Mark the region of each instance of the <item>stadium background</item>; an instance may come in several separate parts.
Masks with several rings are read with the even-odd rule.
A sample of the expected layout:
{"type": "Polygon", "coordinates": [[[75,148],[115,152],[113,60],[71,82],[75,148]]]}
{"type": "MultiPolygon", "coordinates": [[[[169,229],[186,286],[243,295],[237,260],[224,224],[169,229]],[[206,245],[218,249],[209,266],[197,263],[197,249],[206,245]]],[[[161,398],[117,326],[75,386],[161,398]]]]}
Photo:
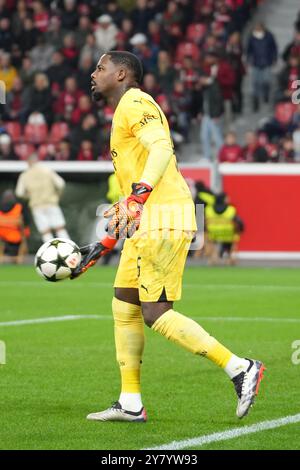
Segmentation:
{"type": "MultiPolygon", "coordinates": [[[[232,0],[131,1],[91,1],[75,2],[71,0],[48,2],[12,0],[0,3],[0,78],[6,85],[6,105],[0,105],[0,143],[0,170],[0,190],[14,186],[24,159],[35,149],[41,159],[47,161],[71,161],[79,166],[99,161],[98,172],[62,173],[68,184],[62,203],[71,236],[80,243],[88,241],[92,235],[85,227],[94,227],[95,211],[98,203],[105,200],[108,169],[103,170],[101,164],[110,162],[108,143],[112,110],[102,102],[98,105],[90,102],[89,77],[100,54],[109,48],[130,50],[139,55],[144,64],[145,76],[143,88],[153,94],[168,116],[178,158],[184,173],[194,180],[206,180],[214,190],[220,190],[223,184],[245,222],[247,229],[241,240],[240,249],[252,256],[266,252],[272,257],[298,257],[300,250],[300,227],[288,218],[284,218],[285,236],[280,235],[283,217],[288,203],[292,214],[297,210],[298,186],[298,107],[291,102],[291,78],[297,78],[298,68],[289,66],[289,56],[298,56],[297,20],[298,8],[297,2],[289,1],[289,9],[283,10],[281,1],[232,0]],[[248,48],[253,28],[258,20],[263,20],[273,36],[279,50],[272,66],[269,102],[261,101],[259,109],[255,109],[251,88],[251,69],[248,48]],[[208,62],[215,53],[218,65],[217,81],[223,106],[219,120],[223,135],[232,130],[236,133],[237,143],[232,152],[225,146],[219,151],[214,141],[209,159],[205,158],[205,144],[202,133],[206,112],[203,107],[204,89],[199,86],[199,81],[210,73],[208,62]],[[243,184],[236,184],[239,167],[244,179],[248,173],[278,175],[277,179],[264,177],[264,182],[257,186],[252,182],[246,195],[241,188],[243,184]],[[257,215],[251,208],[254,201],[259,202],[262,214],[271,223],[270,234],[266,232],[257,215]],[[45,75],[46,85],[35,85],[35,76],[41,73],[45,75]],[[259,140],[253,146],[249,144],[249,131],[255,131],[259,140]],[[275,203],[265,194],[285,194],[275,203]],[[229,178],[228,162],[237,167],[233,171],[235,178],[229,178]],[[78,213],[84,222],[84,232],[78,225],[78,213]],[[277,24],[284,11],[285,19],[284,26],[277,24]],[[290,178],[280,178],[281,172],[290,174],[290,178]],[[292,164],[293,168],[287,169],[283,166],[292,164]]],[[[33,227],[29,250],[33,251],[38,247],[39,239],[33,227]]]]}

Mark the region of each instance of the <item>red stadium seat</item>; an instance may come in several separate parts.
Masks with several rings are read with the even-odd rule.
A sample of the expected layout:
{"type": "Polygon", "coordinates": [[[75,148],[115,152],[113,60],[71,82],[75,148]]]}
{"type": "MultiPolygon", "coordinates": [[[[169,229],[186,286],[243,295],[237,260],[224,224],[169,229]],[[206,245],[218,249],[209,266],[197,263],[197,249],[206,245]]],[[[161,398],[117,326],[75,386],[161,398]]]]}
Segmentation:
{"type": "Polygon", "coordinates": [[[48,133],[48,129],[46,124],[26,124],[25,127],[25,133],[24,131],[25,139],[26,141],[31,143],[38,144],[47,141],[48,133]]]}
{"type": "Polygon", "coordinates": [[[193,23],[188,26],[186,34],[186,39],[193,42],[198,43],[202,40],[207,30],[207,26],[203,23],[193,23]]]}
{"type": "Polygon", "coordinates": [[[35,146],[29,143],[19,143],[14,146],[15,153],[16,153],[20,160],[26,160],[31,154],[35,152],[35,146]]]}
{"type": "Polygon", "coordinates": [[[40,160],[43,160],[48,156],[55,154],[55,145],[51,143],[45,143],[38,146],[38,155],[40,160]]]}
{"type": "Polygon", "coordinates": [[[67,123],[63,122],[57,122],[52,125],[50,135],[50,141],[55,144],[60,142],[63,139],[69,134],[69,128],[67,123]]]}
{"type": "Polygon", "coordinates": [[[16,122],[6,122],[4,126],[7,132],[11,137],[13,142],[18,142],[21,140],[22,130],[20,123],[16,122]]]}

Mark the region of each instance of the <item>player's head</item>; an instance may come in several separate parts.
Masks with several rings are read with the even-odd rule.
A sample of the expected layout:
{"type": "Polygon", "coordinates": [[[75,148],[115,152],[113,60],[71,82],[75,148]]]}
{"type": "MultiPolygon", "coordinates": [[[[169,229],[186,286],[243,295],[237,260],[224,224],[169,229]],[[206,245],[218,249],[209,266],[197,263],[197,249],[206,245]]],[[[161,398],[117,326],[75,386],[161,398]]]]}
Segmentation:
{"type": "Polygon", "coordinates": [[[33,166],[34,165],[39,161],[38,156],[36,153],[32,153],[27,159],[27,163],[29,167],[33,166]]]}
{"type": "Polygon", "coordinates": [[[229,202],[229,197],[226,193],[222,192],[221,192],[217,194],[215,198],[215,206],[220,206],[227,205],[229,202]]]}
{"type": "Polygon", "coordinates": [[[12,203],[16,201],[16,198],[14,192],[12,190],[8,189],[9,190],[5,190],[2,195],[0,200],[2,204],[7,204],[12,203]]]}
{"type": "Polygon", "coordinates": [[[140,86],[142,81],[143,73],[142,65],[139,59],[132,53],[125,51],[110,51],[107,53],[102,55],[98,62],[95,71],[91,74],[92,94],[94,99],[99,101],[101,95],[105,97],[110,95],[119,88],[124,85],[127,86],[140,86]]]}

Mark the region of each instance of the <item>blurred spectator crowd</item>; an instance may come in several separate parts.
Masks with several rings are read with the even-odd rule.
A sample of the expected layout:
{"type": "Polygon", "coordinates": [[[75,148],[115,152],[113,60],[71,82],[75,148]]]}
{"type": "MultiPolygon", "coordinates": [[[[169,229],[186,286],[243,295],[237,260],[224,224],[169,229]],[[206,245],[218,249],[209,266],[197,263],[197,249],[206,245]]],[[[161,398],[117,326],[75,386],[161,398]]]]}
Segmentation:
{"type": "Polygon", "coordinates": [[[228,162],[232,163],[241,162],[276,162],[287,163],[300,162],[300,32],[300,11],[294,25],[294,37],[286,46],[281,57],[282,63],[273,84],[270,67],[277,62],[277,48],[275,39],[270,31],[267,31],[263,25],[257,25],[254,29],[248,43],[248,58],[250,50],[253,55],[252,65],[258,69],[253,75],[253,86],[252,97],[253,112],[258,111],[262,100],[267,104],[272,98],[272,115],[264,118],[259,122],[255,131],[250,131],[245,134],[245,146],[238,145],[236,133],[232,132],[226,134],[224,143],[220,148],[218,155],[221,163],[228,162]],[[261,66],[265,63],[262,58],[263,48],[261,42],[266,41],[265,47],[266,57],[270,57],[268,66],[261,66]],[[255,38],[259,30],[264,33],[264,38],[255,38]],[[259,47],[254,46],[255,41],[259,42],[259,47]],[[273,89],[271,94],[271,86],[273,89]]]}
{"type": "Polygon", "coordinates": [[[300,107],[291,102],[292,82],[299,74],[300,30],[298,20],[294,40],[287,48],[284,54],[285,65],[279,75],[274,117],[265,123],[258,133],[249,131],[245,148],[240,148],[233,133],[227,134],[224,141],[224,124],[243,112],[243,98],[242,87],[248,64],[254,69],[252,103],[254,111],[258,110],[261,102],[270,100],[271,76],[270,69],[277,59],[277,48],[274,36],[260,24],[255,26],[243,51],[241,35],[259,0],[123,0],[87,0],[83,1],[67,0],[0,0],[0,84],[4,81],[6,92],[6,103],[0,106],[0,160],[26,159],[36,149],[41,160],[76,160],[83,161],[109,159],[109,137],[113,110],[104,102],[93,103],[90,96],[90,76],[101,55],[109,50],[130,50],[142,60],[144,68],[143,89],[156,99],[168,118],[175,145],[191,140],[191,121],[198,125],[203,154],[206,159],[212,159],[212,141],[219,154],[219,161],[293,161],[300,151],[300,107]]]}
{"type": "Polygon", "coordinates": [[[202,116],[202,139],[207,140],[211,130],[211,121],[223,114],[223,100],[231,100],[234,113],[242,112],[242,100],[241,87],[244,72],[240,34],[256,4],[256,0],[139,0],[135,1],[95,0],[78,1],[70,0],[45,1],[15,0],[0,0],[0,80],[6,84],[6,104],[0,106],[0,160],[25,159],[36,148],[41,159],[52,160],[80,160],[109,159],[109,135],[113,110],[104,103],[92,103],[90,96],[90,75],[102,53],[112,49],[132,51],[142,59],[145,72],[143,88],[154,96],[168,117],[175,142],[188,141],[191,119],[202,116]]]}

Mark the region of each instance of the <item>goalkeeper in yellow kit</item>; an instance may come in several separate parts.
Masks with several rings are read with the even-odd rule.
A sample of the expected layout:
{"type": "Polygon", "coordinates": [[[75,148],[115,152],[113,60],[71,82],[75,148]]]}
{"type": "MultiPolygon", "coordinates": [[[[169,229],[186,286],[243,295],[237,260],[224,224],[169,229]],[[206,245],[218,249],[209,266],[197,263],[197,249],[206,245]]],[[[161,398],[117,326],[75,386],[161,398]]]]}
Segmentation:
{"type": "Polygon", "coordinates": [[[118,238],[126,238],[114,284],[115,291],[112,303],[115,331],[116,353],[121,375],[121,392],[118,400],[106,410],[89,414],[86,419],[102,421],[147,421],[147,416],[141,397],[140,376],[144,342],[144,323],[153,330],[194,354],[208,358],[224,370],[233,382],[238,397],[237,416],[241,418],[246,415],[258,391],[264,368],[260,361],[237,357],[208,333],[196,322],[173,309],[173,302],[180,299],[183,270],[192,235],[196,230],[193,201],[187,186],[177,167],[168,125],[165,115],[153,98],[139,89],[142,79],[142,66],[138,58],[129,52],[111,51],[101,57],[91,77],[93,98],[98,101],[103,95],[115,109],[111,133],[111,153],[116,175],[124,198],[112,206],[105,215],[108,221],[108,238],[83,248],[83,259],[74,277],[84,272],[111,249],[118,238]]]}

